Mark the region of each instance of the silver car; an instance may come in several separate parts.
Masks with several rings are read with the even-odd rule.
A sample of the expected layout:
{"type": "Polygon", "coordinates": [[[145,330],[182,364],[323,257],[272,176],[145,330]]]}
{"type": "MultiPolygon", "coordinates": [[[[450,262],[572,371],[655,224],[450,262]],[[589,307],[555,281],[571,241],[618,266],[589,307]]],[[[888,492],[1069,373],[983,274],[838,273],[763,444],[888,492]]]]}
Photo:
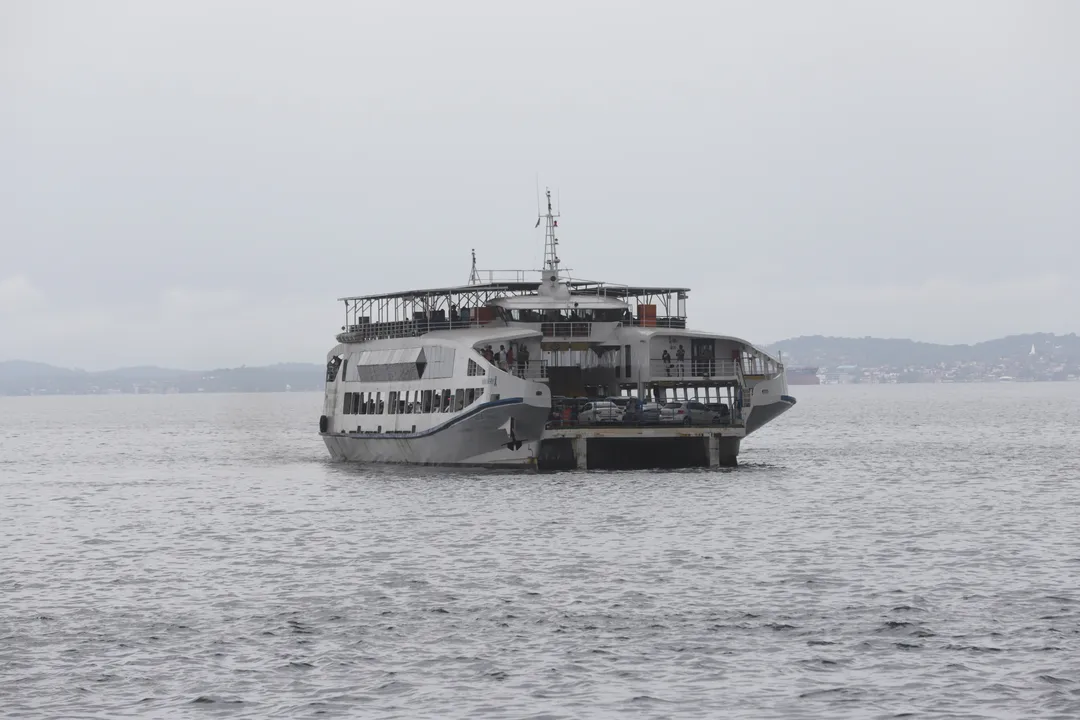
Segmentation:
{"type": "Polygon", "coordinates": [[[709,409],[702,403],[695,400],[688,401],[675,401],[666,403],[660,411],[660,424],[695,425],[707,426],[714,423],[715,412],[709,409]]]}
{"type": "Polygon", "coordinates": [[[586,403],[582,408],[578,415],[579,423],[585,425],[605,423],[621,423],[623,419],[623,410],[613,402],[609,401],[601,400],[586,403]]]}

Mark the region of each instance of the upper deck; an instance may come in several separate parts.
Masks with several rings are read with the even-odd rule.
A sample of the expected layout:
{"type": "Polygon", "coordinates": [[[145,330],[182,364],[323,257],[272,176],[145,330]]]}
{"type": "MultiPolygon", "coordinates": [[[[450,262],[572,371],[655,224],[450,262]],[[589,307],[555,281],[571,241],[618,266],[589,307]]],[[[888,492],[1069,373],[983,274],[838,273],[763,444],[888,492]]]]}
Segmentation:
{"type": "Polygon", "coordinates": [[[639,325],[645,327],[686,328],[687,288],[631,286],[573,278],[563,269],[557,251],[559,241],[556,235],[559,214],[553,208],[549,189],[546,193],[547,212],[538,216],[536,227],[546,220],[544,269],[531,271],[481,271],[477,269],[475,251],[472,255],[472,268],[466,285],[339,298],[345,305],[345,318],[338,341],[344,343],[418,336],[437,331],[524,324],[538,331],[546,338],[582,341],[603,339],[594,335],[594,324],[601,334],[619,325],[639,325]]]}
{"type": "Polygon", "coordinates": [[[582,339],[592,336],[593,323],[636,325],[646,327],[686,328],[687,288],[629,286],[585,280],[561,279],[555,282],[546,279],[537,281],[498,281],[441,288],[408,290],[399,292],[339,298],[345,305],[345,322],[337,339],[344,343],[417,336],[435,331],[504,326],[509,322],[536,323],[544,337],[582,339]]]}

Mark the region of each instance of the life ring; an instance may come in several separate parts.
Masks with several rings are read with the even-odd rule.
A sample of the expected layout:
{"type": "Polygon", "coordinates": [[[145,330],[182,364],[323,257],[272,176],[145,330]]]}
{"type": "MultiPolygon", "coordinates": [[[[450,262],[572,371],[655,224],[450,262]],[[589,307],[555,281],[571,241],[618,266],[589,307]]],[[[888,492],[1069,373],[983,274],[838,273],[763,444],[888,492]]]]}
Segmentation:
{"type": "Polygon", "coordinates": [[[321,433],[326,433],[328,430],[328,419],[326,415],[321,415],[319,422],[319,428],[321,433]]]}

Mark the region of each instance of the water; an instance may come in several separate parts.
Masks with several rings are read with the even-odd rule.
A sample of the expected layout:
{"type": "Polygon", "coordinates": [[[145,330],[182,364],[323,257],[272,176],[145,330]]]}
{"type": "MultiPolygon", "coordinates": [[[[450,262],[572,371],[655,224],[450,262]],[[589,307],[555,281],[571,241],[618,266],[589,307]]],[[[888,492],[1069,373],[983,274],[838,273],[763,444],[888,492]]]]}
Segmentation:
{"type": "Polygon", "coordinates": [[[0,714],[27,718],[148,716],[169,718],[363,716],[414,718],[581,717],[916,717],[1076,718],[1080,706],[1080,383],[1000,385],[795,387],[798,407],[746,443],[739,470],[515,475],[329,464],[316,432],[321,398],[315,394],[0,398],[0,714]]]}

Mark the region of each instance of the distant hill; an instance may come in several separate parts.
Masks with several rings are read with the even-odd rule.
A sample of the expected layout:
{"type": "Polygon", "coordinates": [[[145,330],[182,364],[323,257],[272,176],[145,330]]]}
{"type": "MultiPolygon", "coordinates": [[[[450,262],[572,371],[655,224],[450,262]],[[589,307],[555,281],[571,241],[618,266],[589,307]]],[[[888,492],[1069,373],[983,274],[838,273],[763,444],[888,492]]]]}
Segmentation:
{"type": "Polygon", "coordinates": [[[0,362],[0,395],[145,393],[248,392],[322,390],[326,369],[320,364],[291,363],[260,367],[246,367],[197,371],[190,371],[144,366],[94,372],[56,367],[42,363],[15,360],[0,362]]]}
{"type": "Polygon", "coordinates": [[[800,364],[833,367],[840,365],[855,365],[861,367],[932,367],[940,364],[973,363],[992,365],[1003,360],[1015,360],[1028,356],[1034,344],[1038,356],[1064,363],[1080,362],[1080,338],[1076,334],[1056,335],[1049,333],[1034,333],[1006,337],[968,345],[950,345],[919,342],[905,339],[853,338],[806,336],[780,341],[769,347],[783,353],[786,365],[789,359],[800,364]]]}

